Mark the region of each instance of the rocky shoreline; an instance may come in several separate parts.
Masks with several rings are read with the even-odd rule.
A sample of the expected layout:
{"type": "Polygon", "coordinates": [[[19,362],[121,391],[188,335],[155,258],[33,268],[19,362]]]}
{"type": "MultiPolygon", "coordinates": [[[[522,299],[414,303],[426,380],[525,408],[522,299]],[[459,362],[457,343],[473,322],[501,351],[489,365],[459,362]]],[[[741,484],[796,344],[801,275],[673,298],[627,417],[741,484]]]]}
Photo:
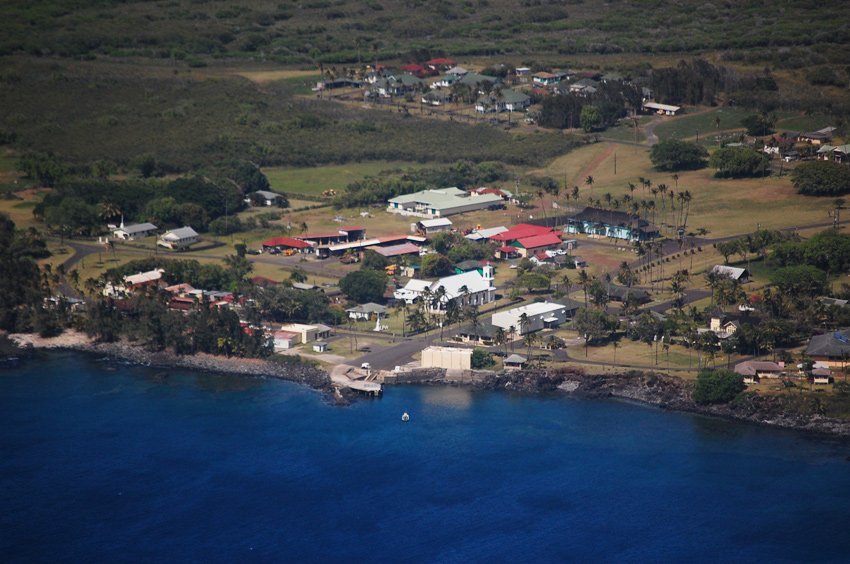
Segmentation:
{"type": "Polygon", "coordinates": [[[824,416],[818,398],[799,398],[792,395],[770,395],[746,393],[729,403],[716,405],[699,405],[691,399],[691,383],[662,373],[634,371],[610,375],[591,375],[577,369],[564,368],[550,371],[526,371],[494,375],[484,380],[479,386],[485,389],[506,389],[524,392],[552,392],[557,390],[575,397],[590,399],[607,398],[618,398],[670,410],[694,413],[732,420],[843,437],[850,437],[850,421],[824,416]]]}
{"type": "MultiPolygon", "coordinates": [[[[564,367],[551,370],[527,370],[501,373],[479,372],[467,379],[447,379],[445,370],[435,369],[420,370],[406,379],[387,380],[386,384],[458,385],[487,390],[526,393],[563,393],[574,397],[590,399],[619,398],[660,408],[842,437],[850,437],[850,421],[825,416],[819,408],[819,398],[796,398],[792,395],[743,394],[738,400],[723,405],[699,405],[691,399],[691,383],[662,373],[630,371],[619,374],[593,375],[576,368],[564,367]]],[[[281,379],[301,384],[321,392],[339,404],[347,404],[354,396],[337,392],[327,371],[310,364],[295,362],[283,364],[261,359],[229,358],[206,354],[178,355],[168,352],[150,352],[130,343],[97,343],[80,333],[69,332],[59,338],[43,339],[35,335],[8,335],[10,340],[23,355],[39,350],[70,350],[100,355],[112,359],[161,368],[182,368],[212,372],[281,379]]]]}
{"type": "Polygon", "coordinates": [[[28,334],[15,334],[8,337],[16,344],[20,353],[25,354],[38,350],[68,350],[98,355],[111,359],[160,368],[183,368],[211,372],[280,379],[301,384],[321,392],[331,395],[333,390],[331,379],[327,372],[310,364],[295,362],[282,364],[267,360],[217,356],[201,353],[193,355],[177,355],[168,351],[158,352],[149,352],[138,346],[126,342],[104,343],[93,342],[86,336],[78,333],[70,332],[62,338],[44,339],[28,334]]]}

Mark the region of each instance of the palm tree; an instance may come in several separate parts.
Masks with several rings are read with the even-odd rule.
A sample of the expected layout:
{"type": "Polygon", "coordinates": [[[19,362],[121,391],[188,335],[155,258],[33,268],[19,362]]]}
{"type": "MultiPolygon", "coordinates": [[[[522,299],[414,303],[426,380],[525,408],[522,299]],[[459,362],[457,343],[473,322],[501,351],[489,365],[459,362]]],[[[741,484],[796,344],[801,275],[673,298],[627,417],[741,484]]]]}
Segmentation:
{"type": "MultiPolygon", "coordinates": [[[[507,331],[509,340],[510,340],[511,350],[512,352],[514,349],[514,341],[516,334],[516,330],[515,326],[511,325],[507,331]]],[[[506,350],[506,355],[507,353],[507,348],[506,350]]]]}
{"type": "Polygon", "coordinates": [[[527,347],[527,359],[531,361],[531,348],[536,344],[538,340],[538,336],[534,333],[529,333],[524,336],[524,341],[527,347]]]}
{"type": "Polygon", "coordinates": [[[495,332],[494,337],[494,344],[497,346],[504,346],[505,350],[505,354],[507,355],[507,335],[503,327],[498,327],[495,332]]]}
{"type": "Polygon", "coordinates": [[[592,175],[588,175],[585,180],[585,184],[592,190],[592,187],[594,183],[594,179],[592,175]]]}
{"type": "Polygon", "coordinates": [[[582,289],[584,294],[585,309],[588,305],[588,291],[591,281],[591,279],[586,270],[580,270],[579,275],[578,282],[582,289]]]}

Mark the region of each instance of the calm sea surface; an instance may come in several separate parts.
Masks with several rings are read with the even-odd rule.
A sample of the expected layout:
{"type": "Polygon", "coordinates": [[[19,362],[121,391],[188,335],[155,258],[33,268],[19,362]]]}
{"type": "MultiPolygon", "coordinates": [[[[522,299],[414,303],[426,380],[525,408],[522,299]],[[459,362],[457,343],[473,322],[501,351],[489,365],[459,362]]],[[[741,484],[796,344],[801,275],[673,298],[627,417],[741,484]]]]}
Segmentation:
{"type": "Polygon", "coordinates": [[[171,371],[116,365],[75,354],[57,354],[0,372],[0,556],[5,561],[363,561],[665,561],[849,561],[850,550],[850,447],[848,443],[613,402],[572,400],[562,397],[529,397],[443,388],[390,388],[383,398],[343,408],[330,406],[318,394],[286,382],[171,371]],[[409,424],[399,421],[404,410],[412,414],[409,424]]]}

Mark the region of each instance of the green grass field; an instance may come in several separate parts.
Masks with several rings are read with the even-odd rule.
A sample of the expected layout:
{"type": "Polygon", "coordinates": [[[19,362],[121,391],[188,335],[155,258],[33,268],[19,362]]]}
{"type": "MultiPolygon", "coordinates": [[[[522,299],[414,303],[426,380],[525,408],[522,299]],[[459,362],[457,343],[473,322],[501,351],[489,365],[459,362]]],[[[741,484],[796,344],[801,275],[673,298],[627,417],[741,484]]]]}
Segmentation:
{"type": "Polygon", "coordinates": [[[824,115],[797,115],[778,120],[776,128],[779,131],[786,130],[802,132],[814,131],[834,124],[834,119],[824,115]]]}
{"type": "Polygon", "coordinates": [[[696,137],[698,132],[701,137],[706,137],[720,131],[735,129],[744,129],[740,123],[742,119],[752,114],[753,110],[731,107],[723,107],[705,111],[696,108],[689,114],[678,117],[662,118],[663,122],[654,128],[655,133],[660,140],[669,139],[683,139],[696,137]],[[718,126],[716,121],[718,117],[720,121],[718,126]]]}
{"type": "Polygon", "coordinates": [[[315,167],[269,167],[263,169],[273,190],[293,194],[302,194],[318,196],[325,190],[332,189],[340,192],[350,183],[392,169],[421,168],[428,165],[406,161],[369,161],[342,165],[327,165],[315,167]]]}
{"type": "Polygon", "coordinates": [[[643,143],[646,139],[644,132],[640,127],[653,119],[651,116],[641,116],[638,119],[639,128],[636,136],[632,120],[622,120],[618,126],[607,129],[599,134],[602,139],[619,141],[643,143]]]}

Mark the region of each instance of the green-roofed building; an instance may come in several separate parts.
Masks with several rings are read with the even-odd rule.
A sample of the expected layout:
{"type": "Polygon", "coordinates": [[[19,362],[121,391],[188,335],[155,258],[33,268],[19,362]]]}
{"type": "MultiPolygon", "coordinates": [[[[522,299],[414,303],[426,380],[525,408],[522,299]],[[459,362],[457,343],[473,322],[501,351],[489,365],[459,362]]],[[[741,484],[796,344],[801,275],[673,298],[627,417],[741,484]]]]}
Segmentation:
{"type": "Polygon", "coordinates": [[[438,217],[445,217],[450,215],[490,208],[494,209],[504,206],[502,198],[495,194],[471,194],[455,187],[447,188],[426,190],[410,194],[402,195],[389,199],[387,211],[403,215],[431,218],[438,217]]]}

